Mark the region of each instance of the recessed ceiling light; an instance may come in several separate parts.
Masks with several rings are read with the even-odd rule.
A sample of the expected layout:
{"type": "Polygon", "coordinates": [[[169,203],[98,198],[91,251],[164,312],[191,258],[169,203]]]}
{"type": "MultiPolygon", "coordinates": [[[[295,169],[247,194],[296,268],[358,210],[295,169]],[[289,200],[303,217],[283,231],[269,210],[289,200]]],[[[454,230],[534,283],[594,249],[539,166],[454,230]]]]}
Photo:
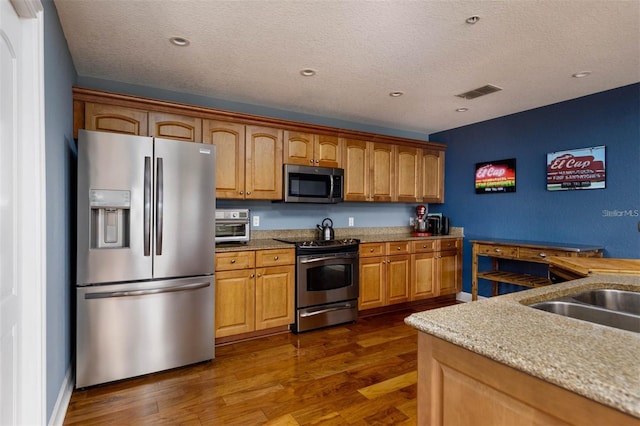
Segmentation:
{"type": "Polygon", "coordinates": [[[316,72],[315,70],[308,68],[306,69],[302,69],[300,72],[301,75],[307,77],[315,76],[316,72]]]}
{"type": "Polygon", "coordinates": [[[389,93],[389,96],[394,97],[399,97],[403,95],[405,93],[401,91],[394,91],[389,93]]]}
{"type": "Polygon", "coordinates": [[[472,25],[476,23],[480,20],[480,17],[476,15],[474,15],[469,17],[464,21],[468,24],[472,25]]]}
{"type": "Polygon", "coordinates": [[[468,111],[468,108],[462,107],[463,108],[458,108],[454,111],[459,112],[464,112],[468,111]]]}
{"type": "Polygon", "coordinates": [[[592,73],[589,71],[583,71],[581,72],[580,72],[572,74],[572,77],[577,78],[581,78],[589,76],[592,73]]]}
{"type": "Polygon", "coordinates": [[[187,39],[182,37],[171,37],[169,40],[171,43],[177,46],[184,47],[189,45],[190,43],[191,42],[187,39]]]}

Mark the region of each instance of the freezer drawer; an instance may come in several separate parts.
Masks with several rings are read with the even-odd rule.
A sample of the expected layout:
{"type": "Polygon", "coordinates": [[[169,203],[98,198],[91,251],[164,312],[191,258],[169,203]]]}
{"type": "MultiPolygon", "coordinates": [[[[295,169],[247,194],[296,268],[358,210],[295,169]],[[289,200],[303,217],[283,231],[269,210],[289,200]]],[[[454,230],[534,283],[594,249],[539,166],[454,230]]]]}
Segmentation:
{"type": "Polygon", "coordinates": [[[214,275],[191,278],[84,287],[77,287],[76,388],[80,388],[159,371],[212,359],[214,354],[214,275]]]}

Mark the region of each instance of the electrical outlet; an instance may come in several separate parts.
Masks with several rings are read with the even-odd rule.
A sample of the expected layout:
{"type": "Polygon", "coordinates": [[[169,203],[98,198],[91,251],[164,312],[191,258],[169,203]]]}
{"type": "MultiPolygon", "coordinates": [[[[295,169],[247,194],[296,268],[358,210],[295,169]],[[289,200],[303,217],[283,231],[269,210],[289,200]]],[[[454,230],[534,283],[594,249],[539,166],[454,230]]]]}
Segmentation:
{"type": "Polygon", "coordinates": [[[260,225],[260,217],[256,215],[254,215],[253,218],[253,226],[255,227],[259,227],[260,225]]]}
{"type": "Polygon", "coordinates": [[[354,225],[354,217],[349,217],[348,220],[348,225],[349,227],[353,227],[354,225]]]}
{"type": "Polygon", "coordinates": [[[409,224],[410,226],[414,226],[415,224],[415,217],[412,217],[412,215],[409,219],[409,224]]]}

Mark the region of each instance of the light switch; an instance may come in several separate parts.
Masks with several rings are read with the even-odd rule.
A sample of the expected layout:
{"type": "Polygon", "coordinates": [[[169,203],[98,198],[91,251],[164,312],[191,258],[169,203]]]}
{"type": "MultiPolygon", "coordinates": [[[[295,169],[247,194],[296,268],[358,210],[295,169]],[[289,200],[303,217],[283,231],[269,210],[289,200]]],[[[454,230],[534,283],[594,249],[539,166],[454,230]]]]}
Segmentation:
{"type": "Polygon", "coordinates": [[[253,217],[253,226],[255,227],[259,227],[260,225],[260,217],[255,215],[253,217]]]}

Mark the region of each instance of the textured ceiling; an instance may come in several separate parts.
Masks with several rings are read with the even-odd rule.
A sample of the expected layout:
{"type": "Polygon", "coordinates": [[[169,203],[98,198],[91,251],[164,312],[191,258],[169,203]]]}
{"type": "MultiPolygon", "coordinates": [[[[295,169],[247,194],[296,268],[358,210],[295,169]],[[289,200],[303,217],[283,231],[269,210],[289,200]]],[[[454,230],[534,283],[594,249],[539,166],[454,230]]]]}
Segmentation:
{"type": "Polygon", "coordinates": [[[210,0],[54,0],[78,75],[110,80],[329,117],[427,134],[571,99],[640,81],[640,0],[506,0],[502,1],[456,0],[319,1],[315,0],[224,1],[210,0]],[[504,90],[471,100],[454,96],[487,84],[498,86],[504,90]],[[189,47],[176,47],[168,42],[173,35],[190,39],[189,47]],[[304,67],[318,70],[315,77],[304,77],[299,74],[304,67]],[[465,24],[465,19],[475,14],[481,18],[475,25],[465,24]],[[576,79],[571,74],[590,70],[590,77],[576,79]],[[400,98],[389,97],[391,91],[405,92],[400,98]],[[468,112],[454,112],[459,107],[469,108],[468,112]]]}

